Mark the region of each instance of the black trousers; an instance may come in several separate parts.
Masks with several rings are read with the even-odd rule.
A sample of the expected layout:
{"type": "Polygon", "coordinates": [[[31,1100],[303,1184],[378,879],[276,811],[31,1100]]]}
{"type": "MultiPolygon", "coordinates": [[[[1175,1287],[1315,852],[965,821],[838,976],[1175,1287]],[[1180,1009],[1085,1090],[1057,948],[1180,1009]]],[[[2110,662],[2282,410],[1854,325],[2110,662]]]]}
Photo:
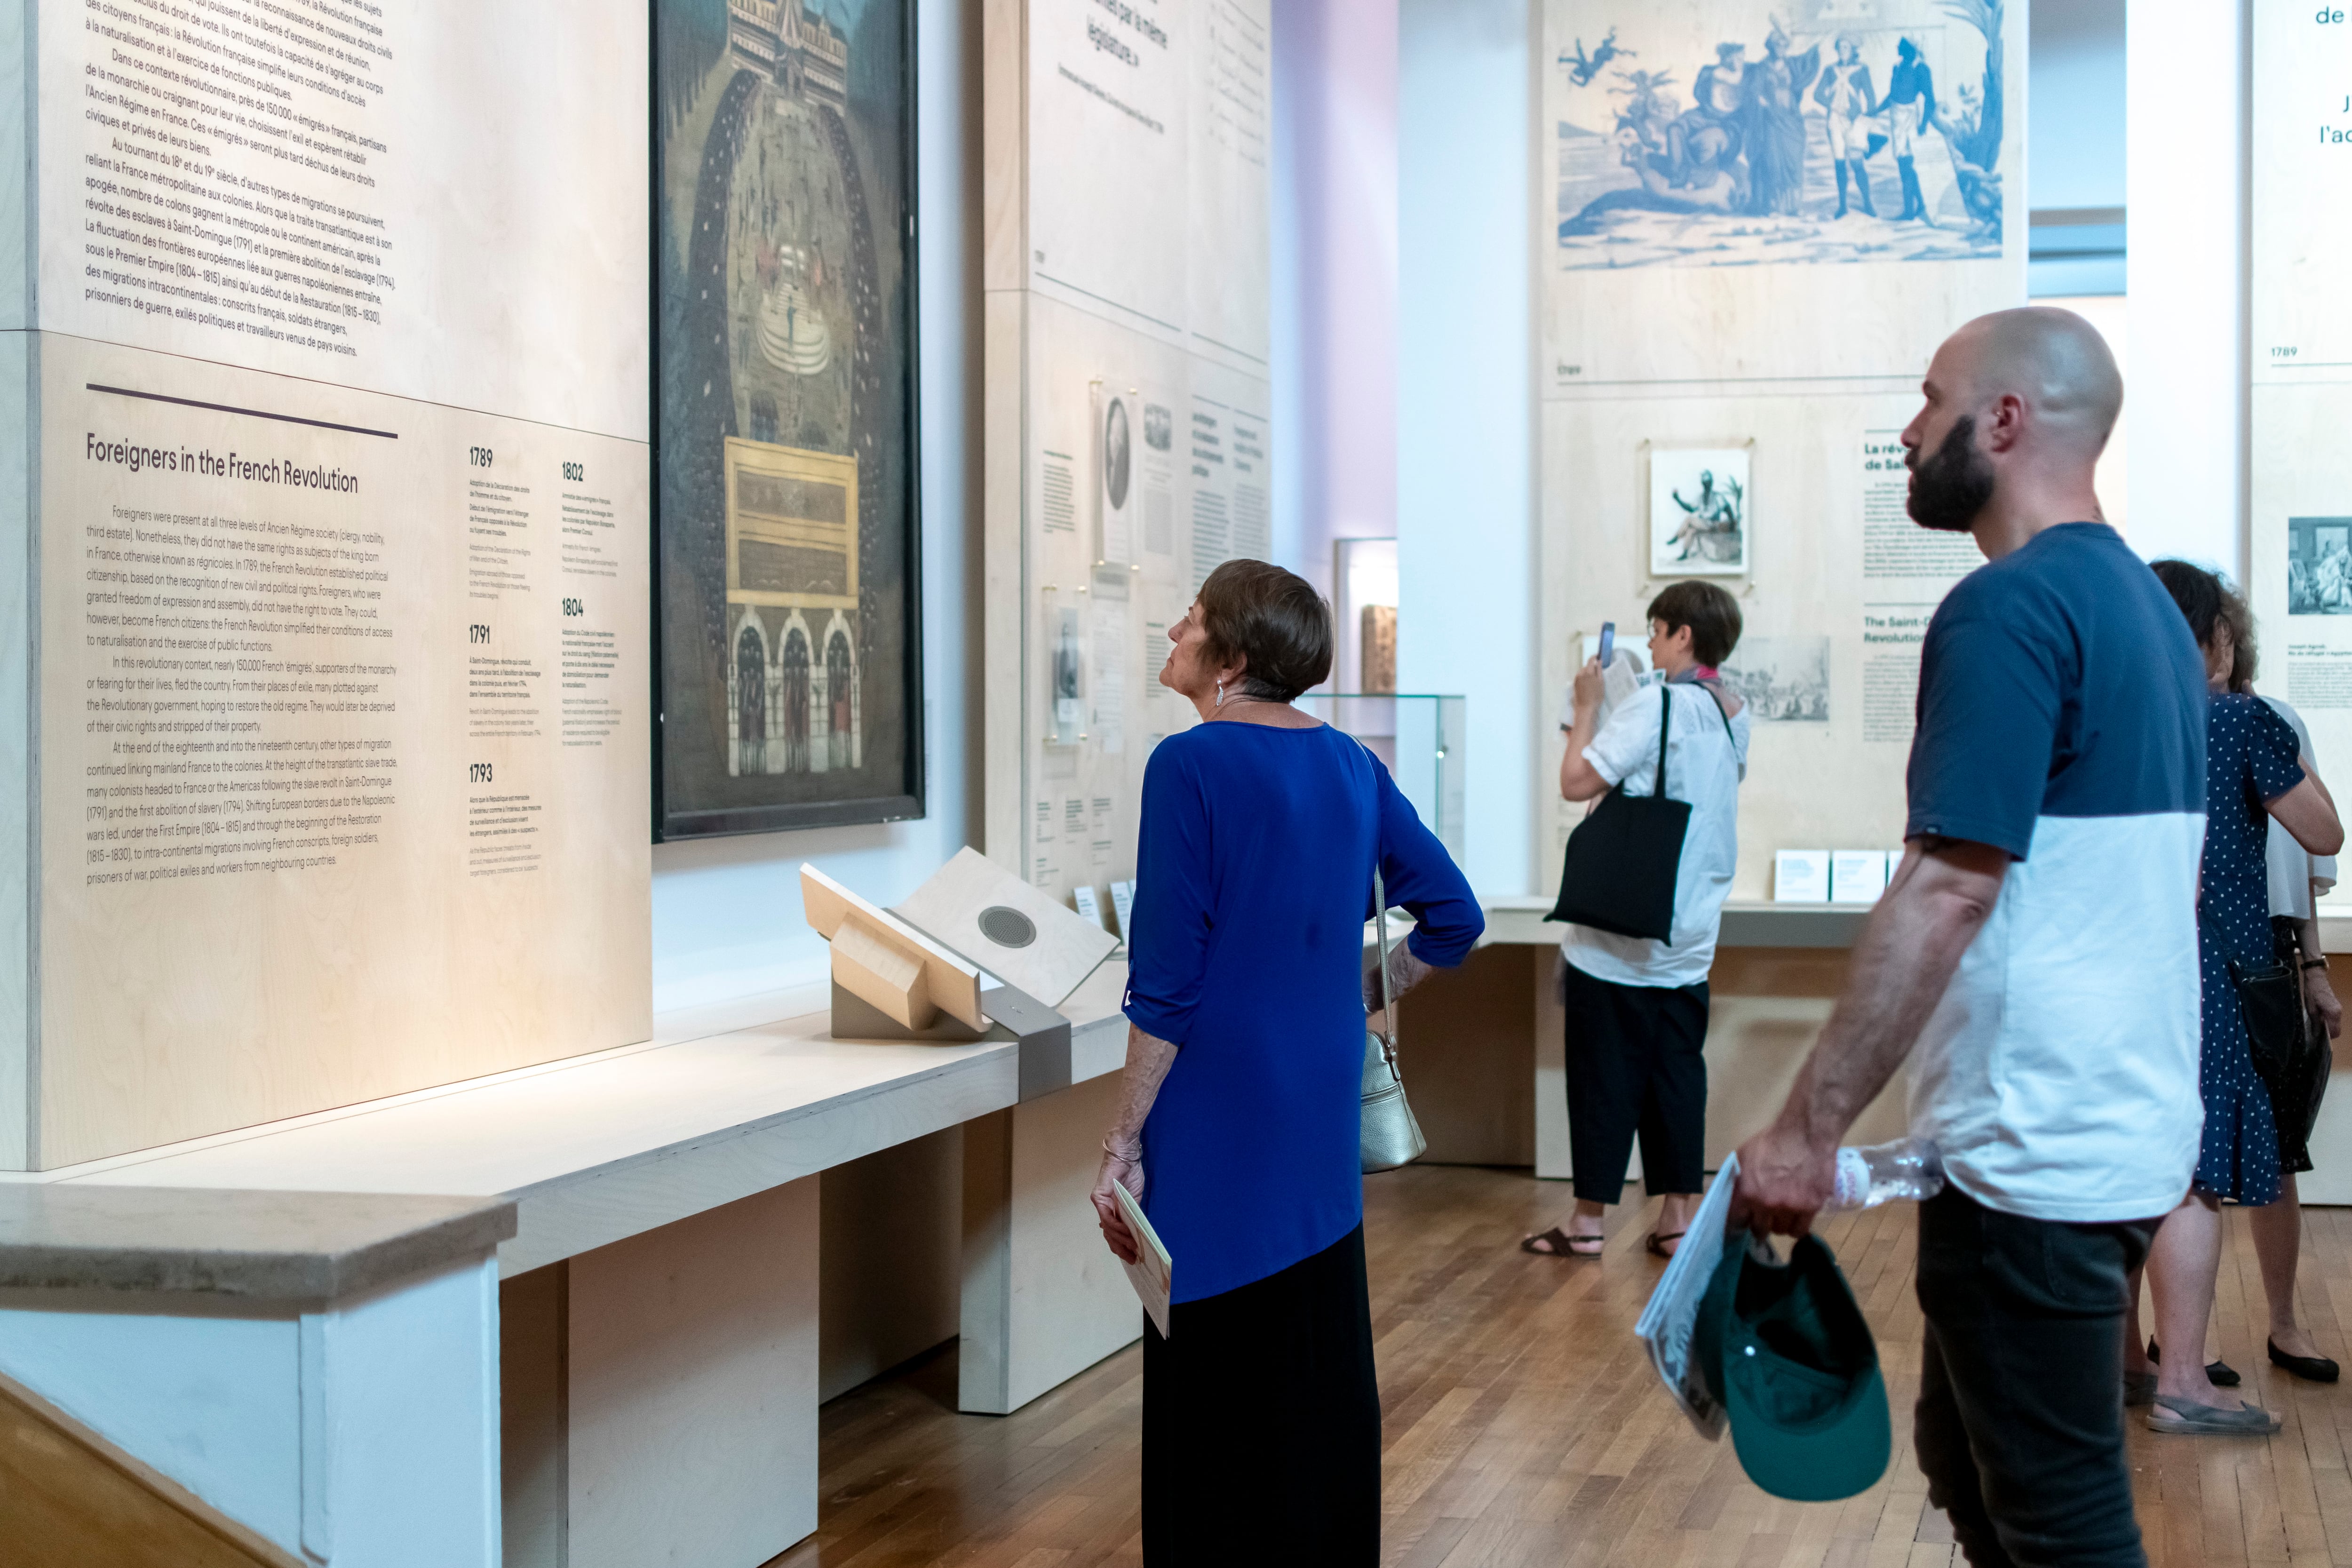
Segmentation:
{"type": "Polygon", "coordinates": [[[2067,1564],[2071,1568],[2145,1568],[2124,1445],[2121,1381],[2127,1273],[2144,1261],[2158,1221],[2076,1226],[1994,1212],[1949,1186],[1920,1209],[1916,1295],[1927,1321],[1915,1434],[1916,1457],[1969,1562],[1977,1568],[2067,1564]]]}
{"type": "Polygon", "coordinates": [[[1170,1338],[1145,1320],[1141,1536],[1147,1568],[1227,1568],[1252,1563],[1308,1568],[1375,1568],[1380,1557],[1381,1423],[1361,1225],[1339,1242],[1276,1274],[1218,1295],[1172,1307],[1170,1338]]]}
{"type": "Polygon", "coordinates": [[[1678,988],[1634,986],[1602,981],[1565,962],[1561,964],[1566,1019],[1565,1069],[1575,1196],[1611,1205],[1620,1200],[1630,1153],[1638,1132],[1646,1189],[1651,1193],[1697,1194],[1703,1189],[1706,1076],[1703,1052],[1710,1000],[1706,983],[1678,988]]]}

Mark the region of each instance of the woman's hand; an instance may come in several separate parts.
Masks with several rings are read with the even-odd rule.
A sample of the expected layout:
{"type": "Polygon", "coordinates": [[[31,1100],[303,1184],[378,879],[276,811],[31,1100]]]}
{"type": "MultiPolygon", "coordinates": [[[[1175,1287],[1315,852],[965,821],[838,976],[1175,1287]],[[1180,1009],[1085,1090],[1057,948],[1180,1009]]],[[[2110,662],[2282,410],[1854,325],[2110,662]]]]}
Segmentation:
{"type": "Polygon", "coordinates": [[[1589,801],[1607,793],[1610,786],[1583,754],[1595,734],[1598,715],[1606,691],[1602,668],[1597,658],[1586,662],[1576,677],[1571,689],[1572,723],[1567,730],[1559,770],[1559,784],[1562,799],[1571,802],[1589,801]]]}
{"type": "Polygon", "coordinates": [[[1090,1196],[1108,1246],[1124,1263],[1137,1260],[1139,1244],[1121,1214],[1112,1183],[1120,1182],[1139,1202],[1145,1192],[1141,1133],[1160,1086],[1176,1058],[1178,1048],[1173,1043],[1150,1036],[1130,1021],[1127,1061],[1122,1079],[1120,1106],[1104,1138],[1105,1157],[1090,1196]]]}
{"type": "Polygon", "coordinates": [[[1595,658],[1586,661],[1575,677],[1572,690],[1573,704],[1580,720],[1599,709],[1605,695],[1605,674],[1599,659],[1595,658]]]}
{"type": "MultiPolygon", "coordinates": [[[[1390,996],[1399,998],[1433,972],[1432,966],[1421,960],[1404,943],[1401,942],[1390,951],[1388,969],[1390,996]]],[[[1364,972],[1364,1003],[1369,1015],[1368,1026],[1377,1030],[1382,1029],[1386,1024],[1380,971],[1376,964],[1364,972]]]]}
{"type": "Polygon", "coordinates": [[[1125,1264],[1138,1260],[1139,1243],[1125,1219],[1111,1184],[1117,1183],[1125,1185],[1129,1194],[1140,1201],[1146,1183],[1139,1144],[1121,1146],[1107,1139],[1104,1157],[1091,1195],[1101,1230],[1111,1251],[1125,1264]]]}
{"type": "Polygon", "coordinates": [[[2324,968],[2314,968],[2303,972],[2304,994],[2307,1007],[2317,1015],[2331,1040],[2340,1037],[2344,1008],[2332,990],[2328,971],[2324,968]]]}

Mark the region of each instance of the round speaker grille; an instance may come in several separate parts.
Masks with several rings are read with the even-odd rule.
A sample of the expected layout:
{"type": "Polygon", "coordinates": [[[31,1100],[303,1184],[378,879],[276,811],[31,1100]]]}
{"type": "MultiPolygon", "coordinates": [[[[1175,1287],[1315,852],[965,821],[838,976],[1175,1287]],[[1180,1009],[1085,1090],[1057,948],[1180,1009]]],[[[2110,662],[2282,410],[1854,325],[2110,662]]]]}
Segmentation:
{"type": "Polygon", "coordinates": [[[992,906],[983,910],[977,920],[983,936],[999,945],[1010,948],[1026,947],[1035,940],[1036,930],[1029,917],[1020,911],[1005,906],[992,906]]]}

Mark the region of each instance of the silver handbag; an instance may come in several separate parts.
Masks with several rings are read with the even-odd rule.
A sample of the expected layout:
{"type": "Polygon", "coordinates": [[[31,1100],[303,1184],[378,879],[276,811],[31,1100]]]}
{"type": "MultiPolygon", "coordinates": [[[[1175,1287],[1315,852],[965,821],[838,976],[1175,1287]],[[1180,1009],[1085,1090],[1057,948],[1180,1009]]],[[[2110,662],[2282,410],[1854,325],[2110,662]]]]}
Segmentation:
{"type": "Polygon", "coordinates": [[[1428,1145],[1410,1106],[1401,1077],[1393,1037],[1396,1025],[1394,1001],[1390,991],[1389,953],[1385,891],[1376,871],[1375,885],[1383,1017],[1390,1032],[1385,1036],[1367,1028],[1361,1085],[1360,1149],[1361,1170],[1367,1173],[1395,1169],[1420,1158],[1428,1145]]]}

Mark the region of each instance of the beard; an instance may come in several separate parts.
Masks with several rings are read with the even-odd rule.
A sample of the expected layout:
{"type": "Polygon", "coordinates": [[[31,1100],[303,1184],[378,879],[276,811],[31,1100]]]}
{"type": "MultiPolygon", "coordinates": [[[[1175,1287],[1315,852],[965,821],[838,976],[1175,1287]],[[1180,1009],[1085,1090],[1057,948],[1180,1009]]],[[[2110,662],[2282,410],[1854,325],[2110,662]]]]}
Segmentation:
{"type": "Polygon", "coordinates": [[[1990,459],[1974,446],[1974,416],[1965,416],[1957,421],[1932,454],[1912,457],[1906,510],[1915,522],[1932,531],[1969,532],[1976,518],[1991,500],[1997,479],[1990,459]]]}

